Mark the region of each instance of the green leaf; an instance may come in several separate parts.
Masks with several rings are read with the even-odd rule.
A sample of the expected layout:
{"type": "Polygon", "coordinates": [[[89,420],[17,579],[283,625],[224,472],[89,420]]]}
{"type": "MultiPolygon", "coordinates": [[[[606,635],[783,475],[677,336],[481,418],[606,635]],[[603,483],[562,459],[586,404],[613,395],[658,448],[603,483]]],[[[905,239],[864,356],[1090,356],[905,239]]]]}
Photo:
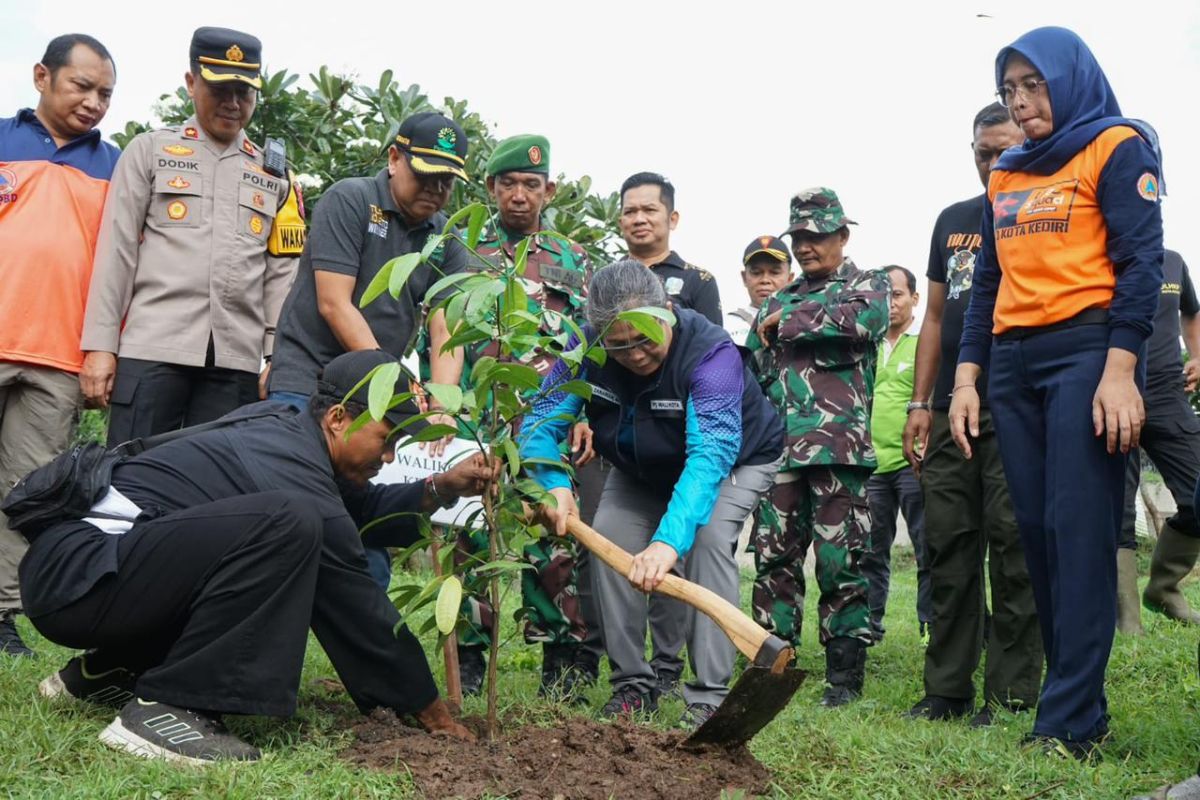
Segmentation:
{"type": "Polygon", "coordinates": [[[450,575],[444,580],[439,590],[435,608],[435,618],[438,631],[443,635],[449,635],[454,629],[457,619],[463,592],[462,584],[456,576],[450,575]]]}
{"type": "MultiPolygon", "coordinates": [[[[489,276],[471,272],[456,272],[441,278],[426,290],[424,301],[430,303],[448,288],[460,283],[464,284],[485,282],[491,280],[489,276]]],[[[463,285],[464,290],[470,287],[463,285]]]]}
{"type": "Polygon", "coordinates": [[[534,368],[524,364],[510,363],[504,363],[496,366],[492,369],[490,375],[494,384],[502,383],[522,391],[530,391],[540,389],[541,377],[534,368]]]}
{"type": "Polygon", "coordinates": [[[528,253],[533,241],[533,236],[528,236],[520,241],[514,251],[514,268],[518,276],[524,276],[527,267],[528,253]]]}
{"type": "Polygon", "coordinates": [[[650,307],[642,307],[621,312],[616,319],[628,323],[645,336],[655,343],[660,345],[665,339],[666,333],[660,321],[664,321],[670,324],[674,324],[674,315],[665,309],[650,307]],[[662,316],[664,313],[667,317],[662,316]]]}
{"type": "Polygon", "coordinates": [[[447,237],[447,234],[437,234],[439,235],[429,237],[421,251],[419,259],[423,262],[427,262],[430,258],[432,254],[442,243],[447,237]]]}
{"type": "Polygon", "coordinates": [[[384,264],[372,279],[368,286],[361,297],[358,304],[359,308],[364,308],[380,296],[387,290],[390,282],[391,273],[397,260],[393,259],[384,264]]]}
{"type": "Polygon", "coordinates": [[[477,204],[472,210],[468,224],[467,239],[467,247],[473,251],[477,248],[483,228],[488,216],[487,208],[481,204],[477,204]]]}
{"type": "Polygon", "coordinates": [[[448,234],[452,233],[459,223],[471,216],[476,208],[482,208],[487,214],[486,207],[481,203],[476,202],[466,205],[450,217],[447,221],[443,229],[443,234],[448,234]]]}
{"type": "Polygon", "coordinates": [[[581,397],[586,401],[591,399],[593,390],[591,384],[586,381],[580,380],[571,380],[559,386],[555,387],[555,391],[561,391],[581,397]]]}
{"type": "Polygon", "coordinates": [[[389,362],[381,365],[375,370],[370,383],[368,393],[368,407],[371,417],[375,420],[382,420],[394,393],[395,384],[401,373],[401,365],[396,362],[389,362]]]}
{"type": "Polygon", "coordinates": [[[515,479],[519,472],[521,465],[521,460],[518,448],[515,443],[510,439],[506,439],[503,443],[505,458],[508,464],[510,476],[515,479]]]}
{"type": "Polygon", "coordinates": [[[392,260],[393,265],[388,287],[390,293],[394,298],[398,298],[408,279],[416,268],[421,262],[421,255],[417,253],[409,253],[392,260]]]}
{"type": "Polygon", "coordinates": [[[452,415],[458,413],[462,404],[462,390],[459,385],[434,383],[427,383],[423,385],[425,389],[439,405],[443,412],[452,415]]]}

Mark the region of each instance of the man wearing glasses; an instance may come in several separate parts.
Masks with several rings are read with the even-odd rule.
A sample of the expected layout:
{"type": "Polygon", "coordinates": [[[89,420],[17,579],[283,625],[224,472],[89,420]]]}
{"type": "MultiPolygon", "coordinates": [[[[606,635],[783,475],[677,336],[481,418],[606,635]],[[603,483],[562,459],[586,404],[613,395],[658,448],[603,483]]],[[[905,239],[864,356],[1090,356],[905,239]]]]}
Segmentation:
{"type": "Polygon", "coordinates": [[[264,356],[270,357],[276,321],[304,244],[305,230],[301,199],[287,173],[248,138],[244,130],[254,112],[260,83],[261,42],[249,34],[221,28],[198,28],[192,36],[186,85],[196,112],[184,125],[143,133],[128,145],[113,175],[100,228],[81,341],[85,355],[79,380],[86,400],[94,407],[112,407],[108,440],[112,444],[214,419],[260,396],[260,369],[264,356]]]}
{"type": "MultiPolygon", "coordinates": [[[[270,373],[270,397],[302,408],[317,387],[317,378],[324,365],[342,353],[357,350],[382,350],[399,358],[408,351],[421,323],[421,305],[427,289],[445,275],[462,271],[466,265],[466,249],[454,236],[435,249],[429,261],[415,268],[397,299],[387,292],[360,310],[358,300],[384,264],[396,257],[422,251],[428,239],[440,234],[448,218],[442,213],[456,178],[466,178],[467,137],[457,122],[430,111],[405,118],[388,152],[388,165],[372,177],[347,178],[336,183],[323,194],[314,214],[312,234],[301,258],[296,280],[283,306],[270,373]]],[[[462,349],[443,354],[442,347],[449,337],[443,311],[438,310],[429,319],[432,382],[457,385],[462,369],[462,349]]],[[[390,562],[383,548],[366,548],[373,576],[385,587],[390,579],[390,562]]]]}

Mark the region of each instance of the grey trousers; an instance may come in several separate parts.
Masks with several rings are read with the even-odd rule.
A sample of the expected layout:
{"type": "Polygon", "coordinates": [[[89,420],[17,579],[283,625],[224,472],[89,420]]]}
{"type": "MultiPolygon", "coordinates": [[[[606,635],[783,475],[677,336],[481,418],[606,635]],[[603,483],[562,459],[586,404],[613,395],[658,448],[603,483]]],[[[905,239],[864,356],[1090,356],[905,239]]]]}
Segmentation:
{"type": "MultiPolygon", "coordinates": [[[[655,669],[645,658],[647,619],[657,623],[655,649],[667,650],[674,641],[686,642],[694,679],[682,688],[685,703],[719,705],[728,691],[736,649],[721,629],[710,618],[674,600],[667,604],[649,603],[646,595],[633,588],[624,575],[599,564],[592,575],[600,612],[603,641],[612,669],[610,680],[614,688],[635,687],[639,692],[648,693],[655,684],[655,669]],[[677,617],[653,619],[655,606],[679,612],[677,617]]],[[[779,463],[775,462],[765,465],[737,467],[723,483],[709,522],[698,529],[692,549],[675,569],[677,574],[713,591],[736,606],[740,604],[739,573],[735,555],[739,533],[760,498],[772,485],[779,463]]],[[[647,490],[644,484],[614,468],[606,482],[595,519],[596,530],[633,555],[646,548],[668,506],[666,501],[647,490]]]]}
{"type": "MultiPolygon", "coordinates": [[[[54,368],[0,361],[0,496],[4,496],[16,481],[51,460],[66,448],[75,425],[82,398],[77,375],[54,368]]],[[[4,517],[0,514],[0,620],[15,613],[21,608],[17,568],[28,546],[24,537],[9,528],[4,517]]]]}

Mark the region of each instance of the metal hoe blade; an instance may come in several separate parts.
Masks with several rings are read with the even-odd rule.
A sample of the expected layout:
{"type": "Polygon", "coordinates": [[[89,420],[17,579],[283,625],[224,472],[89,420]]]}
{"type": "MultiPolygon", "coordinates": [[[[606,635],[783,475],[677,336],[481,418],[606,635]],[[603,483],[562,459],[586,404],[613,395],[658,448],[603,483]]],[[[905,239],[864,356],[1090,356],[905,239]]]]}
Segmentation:
{"type": "Polygon", "coordinates": [[[768,668],[750,665],[742,674],[716,712],[680,745],[687,749],[699,749],[710,744],[732,749],[745,744],[786,707],[806,676],[804,670],[786,669],[775,675],[768,668]]]}

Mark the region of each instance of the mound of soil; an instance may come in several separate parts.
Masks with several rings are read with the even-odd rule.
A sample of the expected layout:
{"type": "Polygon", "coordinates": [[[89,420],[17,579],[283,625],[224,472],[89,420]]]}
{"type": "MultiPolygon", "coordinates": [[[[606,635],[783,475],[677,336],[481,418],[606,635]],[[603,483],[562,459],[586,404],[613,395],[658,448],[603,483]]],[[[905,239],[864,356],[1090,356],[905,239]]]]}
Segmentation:
{"type": "MultiPolygon", "coordinates": [[[[551,728],[528,726],[504,732],[496,743],[468,743],[428,735],[401,722],[392,712],[379,710],[352,727],[358,740],[341,754],[353,764],[388,771],[409,773],[427,798],[474,798],[502,796],[524,800],[582,800],[616,798],[644,798],[648,800],[706,800],[720,797],[722,789],[743,790],[748,797],[767,792],[771,774],[744,748],[734,752],[719,750],[694,753],[678,749],[684,734],[650,729],[626,722],[601,723],[581,717],[567,717],[551,728]]],[[[468,726],[482,734],[481,720],[467,720],[468,726]]]]}

